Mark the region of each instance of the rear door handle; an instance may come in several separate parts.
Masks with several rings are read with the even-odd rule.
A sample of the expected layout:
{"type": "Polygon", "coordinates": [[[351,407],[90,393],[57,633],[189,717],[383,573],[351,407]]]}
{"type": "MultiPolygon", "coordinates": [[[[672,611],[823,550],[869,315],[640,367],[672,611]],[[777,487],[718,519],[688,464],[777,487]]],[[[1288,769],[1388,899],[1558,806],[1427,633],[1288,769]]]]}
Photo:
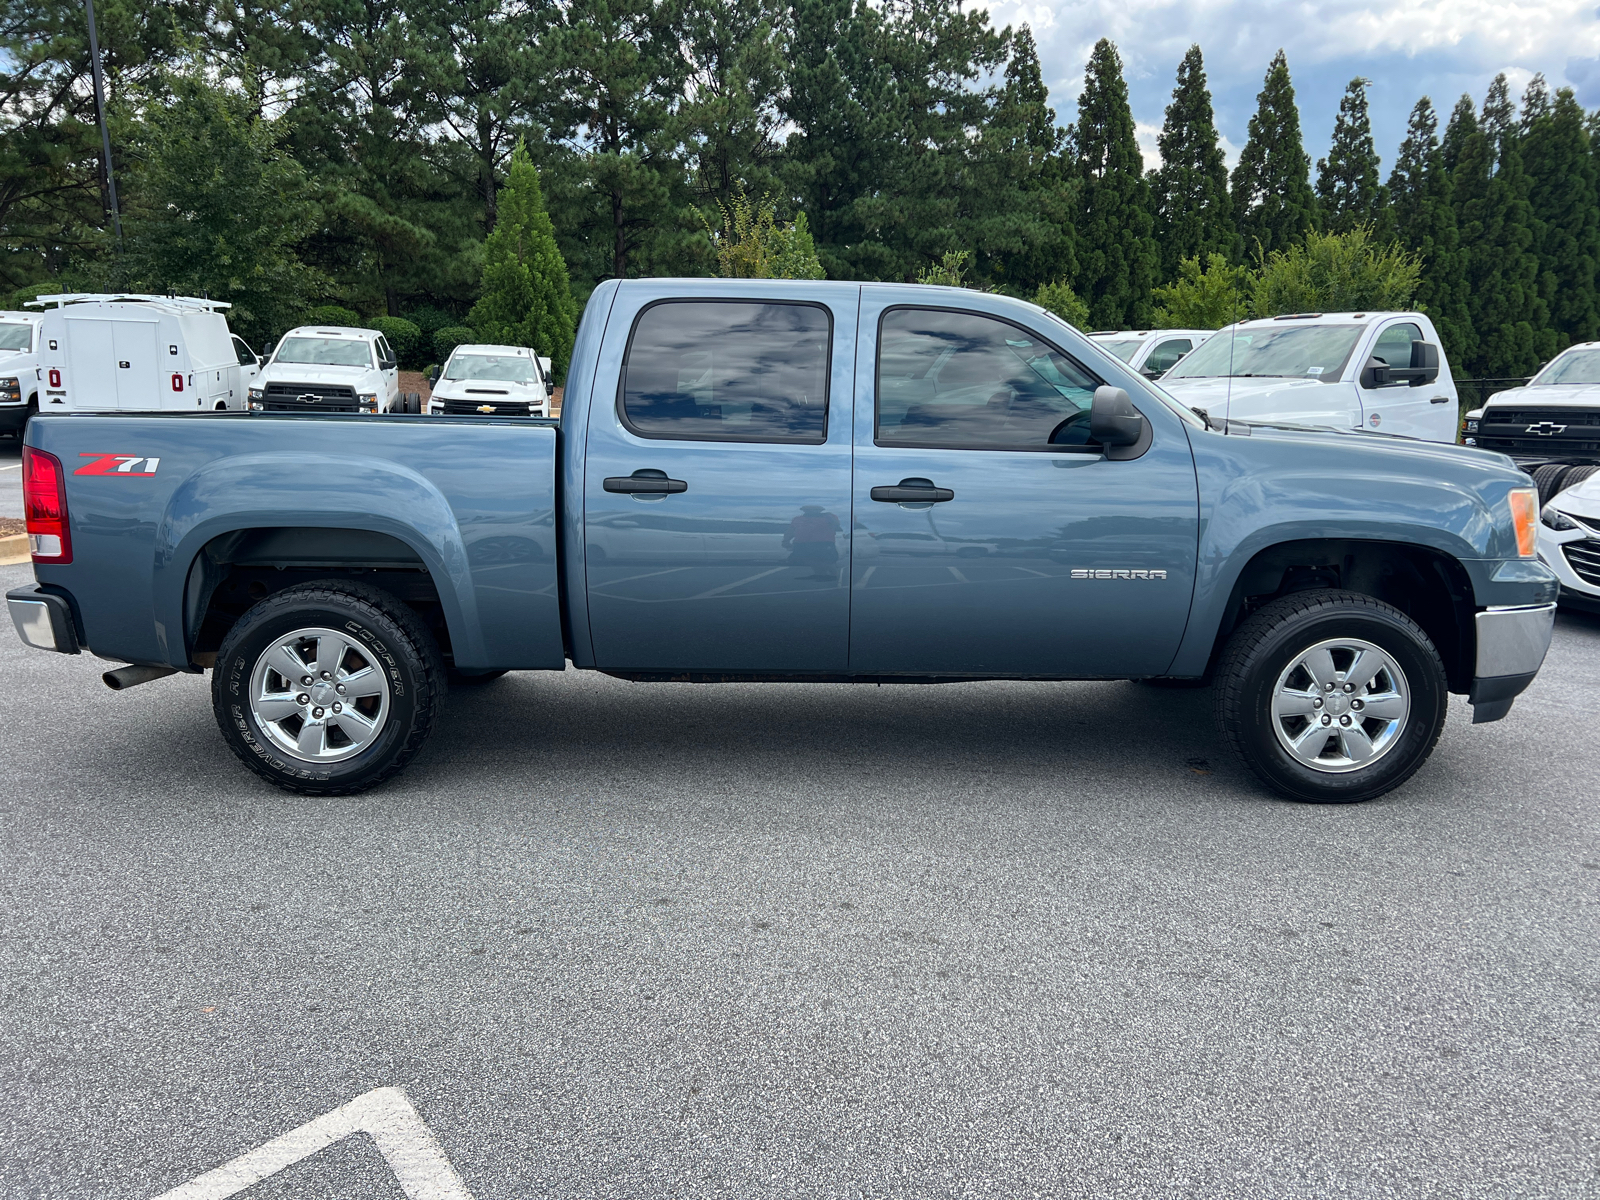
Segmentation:
{"type": "Polygon", "coordinates": [[[630,476],[620,477],[606,477],[603,481],[603,490],[609,493],[634,494],[673,494],[687,492],[687,481],[668,478],[664,472],[652,469],[639,469],[630,476]]]}
{"type": "Polygon", "coordinates": [[[954,500],[954,490],[934,486],[931,480],[923,478],[906,478],[897,485],[872,487],[870,491],[870,498],[874,501],[890,503],[936,503],[954,500]]]}

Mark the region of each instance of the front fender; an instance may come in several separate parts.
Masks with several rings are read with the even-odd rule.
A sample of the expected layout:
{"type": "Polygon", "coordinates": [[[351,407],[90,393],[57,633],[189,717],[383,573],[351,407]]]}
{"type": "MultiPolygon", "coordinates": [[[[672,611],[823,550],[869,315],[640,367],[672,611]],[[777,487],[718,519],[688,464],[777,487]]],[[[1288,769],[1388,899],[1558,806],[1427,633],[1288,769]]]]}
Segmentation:
{"type": "Polygon", "coordinates": [[[1388,543],[1429,549],[1459,562],[1472,583],[1476,605],[1538,603],[1553,597],[1554,581],[1547,569],[1518,557],[1505,493],[1528,482],[1525,476],[1485,456],[1434,451],[1409,442],[1351,444],[1331,435],[1276,438],[1269,436],[1238,437],[1196,432],[1194,436],[1201,511],[1195,604],[1183,642],[1170,670],[1173,675],[1197,675],[1205,671],[1235,585],[1247,565],[1263,549],[1289,542],[1331,539],[1388,543]]]}
{"type": "Polygon", "coordinates": [[[195,470],[172,494],[156,526],[152,588],[157,637],[166,663],[187,667],[190,655],[184,639],[184,592],[191,565],[208,541],[225,534],[249,528],[292,527],[356,529],[391,535],[413,550],[433,577],[458,661],[481,663],[484,649],[467,553],[452,509],[440,490],[419,473],[394,461],[320,453],[277,451],[221,458],[195,470]],[[295,480],[315,481],[297,497],[295,480]]]}

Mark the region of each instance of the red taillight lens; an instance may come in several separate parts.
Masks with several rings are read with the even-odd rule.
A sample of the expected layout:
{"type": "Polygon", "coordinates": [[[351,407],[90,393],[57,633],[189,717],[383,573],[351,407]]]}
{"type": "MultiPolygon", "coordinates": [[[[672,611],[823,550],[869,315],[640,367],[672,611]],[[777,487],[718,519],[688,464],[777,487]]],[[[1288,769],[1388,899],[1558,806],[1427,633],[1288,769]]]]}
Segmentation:
{"type": "Polygon", "coordinates": [[[179,373],[173,373],[171,376],[171,383],[172,391],[180,394],[183,390],[183,376],[179,373]]]}
{"type": "Polygon", "coordinates": [[[72,563],[72,551],[65,493],[64,470],[56,456],[24,445],[22,452],[24,512],[31,553],[34,561],[62,565],[72,563]]]}

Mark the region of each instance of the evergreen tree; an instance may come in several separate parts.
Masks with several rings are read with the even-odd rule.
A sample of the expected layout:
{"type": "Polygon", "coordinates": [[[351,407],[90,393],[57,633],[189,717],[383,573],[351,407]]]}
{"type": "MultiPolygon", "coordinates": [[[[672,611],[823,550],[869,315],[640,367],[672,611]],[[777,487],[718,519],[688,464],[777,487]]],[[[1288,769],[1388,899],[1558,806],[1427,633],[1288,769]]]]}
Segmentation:
{"type": "Polygon", "coordinates": [[[143,125],[133,169],[123,179],[125,249],[103,282],[113,289],[213,297],[233,304],[227,315],[234,331],[256,343],[297,322],[304,307],[328,282],[303,264],[299,254],[319,215],[304,170],[283,150],[283,124],[261,118],[248,94],[211,85],[202,66],[198,64],[169,77],[158,94],[161,118],[143,125]]]}
{"type": "Polygon", "coordinates": [[[1379,243],[1388,241],[1393,233],[1387,192],[1379,180],[1379,158],[1373,142],[1366,89],[1370,81],[1360,77],[1351,80],[1341,101],[1327,158],[1317,161],[1317,192],[1324,229],[1342,234],[1359,227],[1370,229],[1379,243]]]}
{"type": "Polygon", "coordinates": [[[557,247],[553,226],[544,204],[538,174],[522,141],[513,151],[507,183],[497,195],[497,222],[485,245],[481,295],[467,319],[478,335],[488,343],[532,347],[542,356],[551,357],[555,378],[563,378],[574,340],[577,308],[570,291],[567,267],[557,247]]]}
{"type": "Polygon", "coordinates": [[[1316,225],[1316,205],[1309,181],[1309,158],[1304,151],[1294,92],[1284,52],[1280,49],[1273,59],[1258,97],[1258,112],[1250,118],[1248,138],[1232,177],[1232,203],[1246,255],[1266,255],[1275,249],[1286,249],[1316,225]]]}
{"type": "Polygon", "coordinates": [[[1491,172],[1499,168],[1499,155],[1516,131],[1515,109],[1510,97],[1508,81],[1504,73],[1500,73],[1491,82],[1480,114],[1479,127],[1489,138],[1491,156],[1491,172]]]}
{"type": "Polygon", "coordinates": [[[1218,136],[1200,47],[1192,44],[1179,66],[1172,101],[1166,108],[1164,125],[1158,141],[1162,164],[1152,175],[1155,232],[1161,255],[1160,277],[1169,281],[1177,277],[1179,264],[1187,259],[1204,260],[1217,253],[1234,260],[1239,256],[1239,239],[1234,223],[1227,171],[1218,136]]]}
{"type": "Polygon", "coordinates": [[[1076,225],[1080,249],[1076,286],[1097,328],[1112,329],[1148,326],[1152,315],[1151,298],[1159,257],[1154,239],[1149,194],[1118,52],[1108,39],[1101,39],[1091,52],[1076,121],[1068,133],[1080,188],[1076,225]]]}
{"type": "Polygon", "coordinates": [[[1479,132],[1474,103],[1469,95],[1462,94],[1453,109],[1440,144],[1443,165],[1447,171],[1455,172],[1466,140],[1471,134],[1479,132]]]}
{"type": "Polygon", "coordinates": [[[682,8],[682,50],[688,64],[688,93],[679,113],[684,139],[693,155],[696,190],[702,198],[703,208],[728,207],[739,193],[765,194],[777,186],[776,170],[782,145],[777,135],[782,121],[778,106],[784,80],[787,10],[766,0],[706,0],[682,8]]]}
{"type": "Polygon", "coordinates": [[[1422,97],[1413,108],[1388,186],[1396,234],[1401,243],[1421,260],[1423,272],[1417,293],[1417,304],[1429,314],[1442,339],[1449,362],[1466,363],[1476,354],[1476,340],[1472,330],[1465,256],[1457,225],[1452,182],[1437,134],[1438,117],[1428,97],[1422,97]]]}
{"type": "Polygon", "coordinates": [[[1527,182],[1509,120],[1486,103],[1490,121],[1463,139],[1453,176],[1458,225],[1466,257],[1472,324],[1477,340],[1475,356],[1466,363],[1467,369],[1477,377],[1511,377],[1530,374],[1540,363],[1545,341],[1554,339],[1548,330],[1548,308],[1539,294],[1539,262],[1534,252],[1527,182]],[[1499,131],[1498,167],[1493,131],[1499,131]]]}
{"type": "Polygon", "coordinates": [[[1596,272],[1600,267],[1600,205],[1593,152],[1583,126],[1585,115],[1570,89],[1560,89],[1552,105],[1538,75],[1524,102],[1522,152],[1529,182],[1529,200],[1536,251],[1540,265],[1540,296],[1547,304],[1557,341],[1541,348],[1554,350],[1600,337],[1600,299],[1596,290],[1596,272]]]}
{"type": "Polygon", "coordinates": [[[1005,81],[970,156],[971,190],[986,199],[973,213],[970,243],[975,253],[977,275],[992,285],[1016,295],[1026,295],[1051,280],[1076,273],[1072,208],[1074,191],[1061,156],[1063,137],[1050,106],[1031,29],[1023,25],[1012,34],[1005,81]]]}

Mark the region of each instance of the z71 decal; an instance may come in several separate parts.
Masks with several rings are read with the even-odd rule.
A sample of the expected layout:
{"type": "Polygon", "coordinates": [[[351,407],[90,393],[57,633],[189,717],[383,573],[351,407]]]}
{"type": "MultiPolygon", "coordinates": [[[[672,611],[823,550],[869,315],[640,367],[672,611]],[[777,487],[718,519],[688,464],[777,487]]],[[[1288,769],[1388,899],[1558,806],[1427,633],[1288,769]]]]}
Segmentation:
{"type": "Polygon", "coordinates": [[[74,471],[74,475],[81,476],[104,475],[138,476],[152,476],[156,473],[160,459],[151,457],[83,452],[80,457],[95,460],[80,466],[74,471]]]}
{"type": "Polygon", "coordinates": [[[1071,569],[1071,579],[1121,579],[1166,580],[1168,571],[1162,569],[1071,569]]]}

